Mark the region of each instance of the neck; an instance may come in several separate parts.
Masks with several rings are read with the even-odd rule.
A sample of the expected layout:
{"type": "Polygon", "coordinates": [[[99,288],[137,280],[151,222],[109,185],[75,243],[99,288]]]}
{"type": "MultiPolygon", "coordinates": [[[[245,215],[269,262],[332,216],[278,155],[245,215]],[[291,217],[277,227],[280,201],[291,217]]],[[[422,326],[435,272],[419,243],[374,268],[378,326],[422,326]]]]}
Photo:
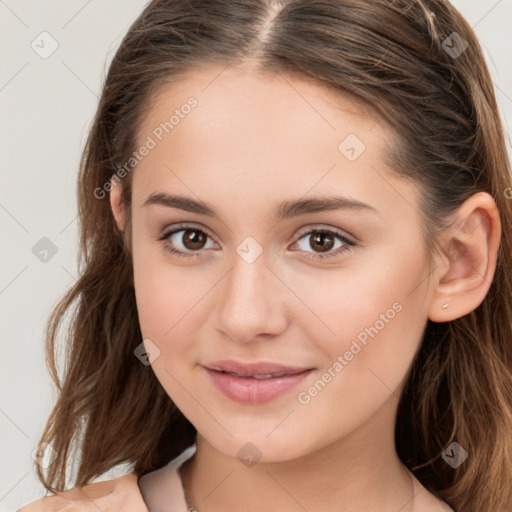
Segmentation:
{"type": "Polygon", "coordinates": [[[343,512],[377,511],[382,512],[413,512],[414,485],[412,476],[398,458],[394,445],[394,421],[375,418],[344,437],[295,459],[276,462],[258,462],[248,468],[237,459],[224,454],[198,433],[196,440],[196,453],[182,468],[182,479],[188,506],[200,512],[216,512],[242,509],[247,512],[278,509],[283,512],[294,512],[318,510],[325,512],[339,512],[343,502],[343,512]]]}

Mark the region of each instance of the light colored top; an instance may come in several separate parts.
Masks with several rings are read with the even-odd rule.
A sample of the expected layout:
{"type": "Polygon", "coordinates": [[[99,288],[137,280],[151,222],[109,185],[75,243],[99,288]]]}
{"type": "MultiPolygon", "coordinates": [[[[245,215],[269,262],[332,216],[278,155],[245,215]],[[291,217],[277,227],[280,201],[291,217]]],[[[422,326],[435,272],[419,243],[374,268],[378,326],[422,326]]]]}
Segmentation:
{"type": "Polygon", "coordinates": [[[188,510],[185,499],[180,470],[184,463],[193,456],[196,450],[195,444],[188,448],[175,459],[166,465],[159,469],[143,475],[139,480],[138,484],[146,505],[151,512],[187,512],[188,510]]]}
{"type": "Polygon", "coordinates": [[[184,450],[181,454],[166,465],[159,469],[146,474],[139,478],[134,472],[129,473],[114,479],[92,483],[82,487],[78,487],[39,499],[17,510],[16,512],[62,512],[72,510],[78,512],[95,512],[99,510],[111,512],[187,512],[187,507],[181,477],[179,470],[186,460],[192,457],[196,450],[195,444],[184,450]],[[165,484],[158,489],[158,495],[151,490],[165,478],[165,484]]]}

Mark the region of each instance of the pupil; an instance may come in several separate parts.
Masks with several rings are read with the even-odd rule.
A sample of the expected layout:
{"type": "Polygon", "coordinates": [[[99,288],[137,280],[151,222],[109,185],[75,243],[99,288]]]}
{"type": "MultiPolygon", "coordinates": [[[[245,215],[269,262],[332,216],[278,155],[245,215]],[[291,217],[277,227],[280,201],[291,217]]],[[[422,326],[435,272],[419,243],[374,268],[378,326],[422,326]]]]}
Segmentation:
{"type": "Polygon", "coordinates": [[[312,246],[319,246],[316,248],[319,248],[321,252],[326,252],[332,248],[332,236],[326,233],[319,233],[312,235],[313,237],[313,241],[312,246]],[[326,244],[325,242],[326,238],[331,240],[331,242],[326,244]]]}
{"type": "Polygon", "coordinates": [[[204,234],[197,231],[187,230],[184,235],[184,240],[185,238],[184,244],[187,248],[192,249],[200,249],[204,245],[205,239],[204,234]]]}

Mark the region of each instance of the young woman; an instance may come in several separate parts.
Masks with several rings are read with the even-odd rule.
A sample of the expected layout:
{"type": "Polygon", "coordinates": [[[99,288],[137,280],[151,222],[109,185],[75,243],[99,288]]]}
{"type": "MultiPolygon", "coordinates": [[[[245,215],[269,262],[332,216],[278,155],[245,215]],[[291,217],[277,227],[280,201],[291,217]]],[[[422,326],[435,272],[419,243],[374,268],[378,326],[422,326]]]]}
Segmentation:
{"type": "Polygon", "coordinates": [[[52,374],[60,393],[40,442],[56,456],[45,472],[36,466],[41,483],[54,494],[23,507],[20,512],[77,511],[185,512],[256,511],[502,512],[512,508],[512,397],[511,178],[503,131],[489,74],[474,32],[449,2],[440,0],[210,1],[152,0],[128,31],[112,62],[82,160],[79,181],[82,265],[79,279],[54,312],[48,326],[47,348],[52,374]],[[61,382],[56,373],[55,344],[64,316],[74,310],[67,334],[67,368],[61,382]],[[90,482],[122,462],[132,465],[131,472],[115,480],[90,482]],[[77,475],[68,480],[67,462],[76,447],[77,475]]]}

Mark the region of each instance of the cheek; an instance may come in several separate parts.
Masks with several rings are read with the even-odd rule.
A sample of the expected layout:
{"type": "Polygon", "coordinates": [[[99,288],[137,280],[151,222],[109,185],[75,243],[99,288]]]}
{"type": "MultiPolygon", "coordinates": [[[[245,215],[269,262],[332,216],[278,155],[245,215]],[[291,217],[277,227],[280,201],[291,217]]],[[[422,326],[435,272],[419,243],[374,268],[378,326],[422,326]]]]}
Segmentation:
{"type": "Polygon", "coordinates": [[[184,329],[187,325],[189,330],[194,316],[194,309],[208,290],[208,280],[200,279],[199,274],[160,263],[158,258],[154,258],[144,265],[144,258],[137,259],[134,254],[134,281],[139,319],[143,335],[164,341],[175,337],[175,332],[184,329]]]}
{"type": "Polygon", "coordinates": [[[149,339],[159,347],[160,355],[153,363],[154,372],[160,376],[165,369],[174,374],[179,374],[186,369],[182,362],[186,360],[194,364],[201,358],[198,344],[195,340],[199,339],[199,331],[204,323],[208,298],[218,280],[217,276],[212,274],[207,265],[194,267],[185,265],[181,266],[171,259],[162,247],[147,243],[145,244],[134,244],[133,257],[135,292],[139,322],[143,339],[149,339]]]}
{"type": "Polygon", "coordinates": [[[345,354],[350,365],[358,368],[383,367],[388,374],[394,369],[405,369],[412,358],[420,340],[427,318],[427,303],[425,299],[425,278],[427,274],[427,263],[417,244],[410,244],[409,249],[390,245],[387,250],[379,249],[378,254],[369,254],[353,268],[318,276],[313,287],[309,276],[297,277],[294,289],[300,297],[304,297],[308,311],[304,310],[301,315],[297,314],[295,320],[300,322],[301,330],[307,333],[305,337],[311,340],[328,356],[323,358],[326,368],[336,361],[338,356],[345,354]],[[402,361],[406,363],[404,367],[400,366],[402,361]]]}
{"type": "Polygon", "coordinates": [[[315,293],[308,295],[322,321],[315,320],[308,328],[306,321],[301,324],[303,330],[308,329],[307,339],[313,340],[322,353],[322,365],[315,379],[297,389],[297,402],[304,411],[314,412],[315,417],[329,417],[332,421],[332,435],[336,436],[340,429],[348,432],[362,422],[394,394],[398,398],[398,389],[410,366],[420,342],[427,318],[424,299],[425,287],[419,285],[425,276],[425,263],[420,254],[409,250],[409,254],[380,254],[379,264],[371,266],[364,265],[364,271],[349,273],[337,279],[328,280],[314,288],[315,293]]]}

